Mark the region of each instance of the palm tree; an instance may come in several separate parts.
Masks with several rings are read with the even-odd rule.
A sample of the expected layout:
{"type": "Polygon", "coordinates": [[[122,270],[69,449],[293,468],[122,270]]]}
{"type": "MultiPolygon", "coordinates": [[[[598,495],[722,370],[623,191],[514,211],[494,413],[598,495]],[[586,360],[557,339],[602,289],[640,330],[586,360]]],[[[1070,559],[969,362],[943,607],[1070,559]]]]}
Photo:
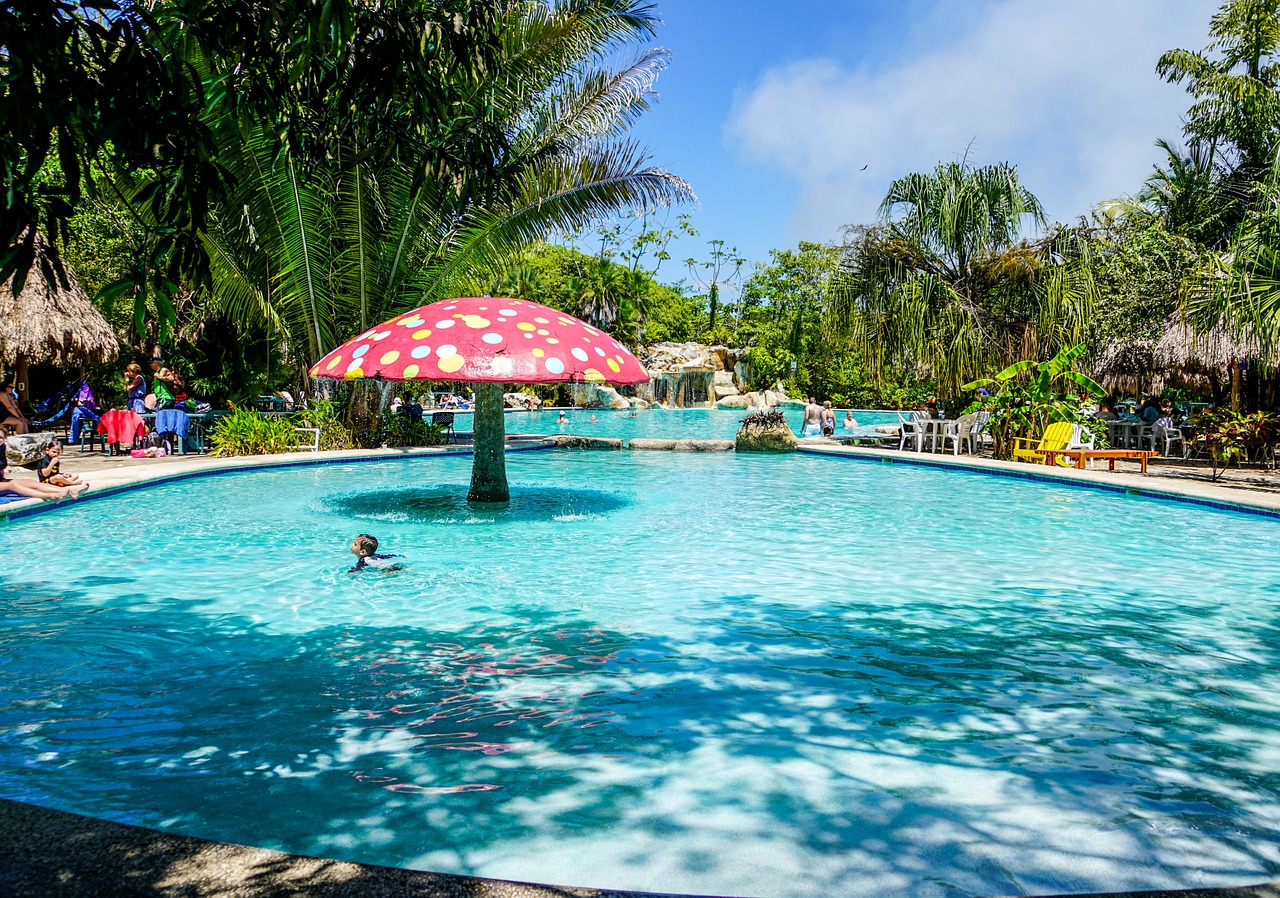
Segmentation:
{"type": "Polygon", "coordinates": [[[893,182],[880,208],[885,222],[862,233],[856,245],[847,248],[846,271],[828,293],[828,319],[838,330],[858,338],[870,370],[881,375],[888,367],[913,368],[936,380],[940,393],[956,396],[963,384],[992,369],[1079,341],[1092,305],[1094,289],[1085,259],[1086,245],[1080,233],[1056,227],[1035,243],[1019,239],[1025,224],[1044,225],[1040,202],[1021,184],[1015,166],[1001,164],[978,167],[962,162],[938,165],[932,173],[915,173],[893,182]]]}
{"type": "Polygon", "coordinates": [[[497,56],[485,68],[443,63],[454,103],[479,115],[469,128],[453,127],[431,142],[408,134],[391,152],[371,155],[362,150],[359,133],[333,148],[328,159],[303,165],[265,123],[245,136],[240,122],[227,113],[217,123],[227,162],[241,187],[234,201],[223,208],[208,244],[215,275],[214,301],[240,320],[279,328],[306,364],[318,358],[344,335],[432,299],[484,290],[529,241],[583,227],[595,217],[626,208],[674,202],[692,195],[683,180],[647,165],[643,151],[622,137],[632,120],[649,106],[653,81],[666,62],[665,51],[646,50],[619,64],[609,64],[633,42],[653,35],[652,10],[640,0],[587,0],[551,6],[506,0],[495,17],[497,56]]]}
{"type": "Polygon", "coordinates": [[[1213,16],[1210,25],[1211,44],[1202,52],[1178,49],[1165,52],[1157,62],[1157,73],[1171,84],[1185,83],[1195,101],[1186,114],[1184,130],[1193,148],[1230,151],[1232,168],[1242,169],[1248,181],[1255,182],[1265,176],[1278,145],[1280,134],[1280,67],[1274,63],[1280,48],[1280,4],[1275,0],[1227,0],[1213,16]]]}
{"type": "Polygon", "coordinates": [[[1169,233],[1193,240],[1202,245],[1223,249],[1231,238],[1231,222],[1247,198],[1247,191],[1242,191],[1226,172],[1219,172],[1214,164],[1213,148],[1194,143],[1189,151],[1184,152],[1167,139],[1161,138],[1155,142],[1166,154],[1166,165],[1156,167],[1136,196],[1103,201],[1098,208],[1105,217],[1112,220],[1152,217],[1169,233]]]}
{"type": "Polygon", "coordinates": [[[569,293],[577,302],[576,314],[593,326],[606,331],[610,331],[618,320],[625,297],[625,269],[605,257],[594,257],[587,268],[571,278],[568,285],[569,293]]]}

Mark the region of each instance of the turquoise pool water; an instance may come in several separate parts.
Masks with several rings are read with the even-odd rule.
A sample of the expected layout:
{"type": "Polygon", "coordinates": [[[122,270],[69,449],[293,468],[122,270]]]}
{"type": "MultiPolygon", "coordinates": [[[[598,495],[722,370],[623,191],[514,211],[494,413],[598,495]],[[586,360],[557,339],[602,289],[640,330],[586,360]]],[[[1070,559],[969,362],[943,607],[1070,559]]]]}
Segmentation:
{"type": "MultiPolygon", "coordinates": [[[[628,411],[567,410],[568,425],[557,425],[558,411],[508,412],[505,420],[507,433],[571,433],[577,435],[630,439],[634,437],[676,439],[733,439],[747,411],[741,410],[685,409],[670,410],[655,408],[637,411],[634,419],[628,411]]],[[[859,425],[899,424],[897,416],[893,411],[855,410],[855,419],[859,425]]],[[[803,408],[787,407],[783,410],[792,429],[799,435],[803,416],[803,408]]],[[[459,413],[456,419],[456,429],[469,432],[472,428],[472,415],[459,413]]],[[[838,410],[837,433],[841,432],[846,410],[838,410]]]]}
{"type": "Polygon", "coordinates": [[[979,475],[828,459],[538,451],[510,457],[514,502],[509,512],[474,514],[463,504],[470,460],[445,458],[284,469],[186,481],[63,508],[9,525],[0,588],[0,796],[184,833],[367,862],[558,883],[749,896],[1012,894],[1240,884],[1280,873],[1280,565],[1277,521],[1158,501],[979,475]],[[349,541],[365,530],[408,559],[401,573],[347,575],[349,541]]]}

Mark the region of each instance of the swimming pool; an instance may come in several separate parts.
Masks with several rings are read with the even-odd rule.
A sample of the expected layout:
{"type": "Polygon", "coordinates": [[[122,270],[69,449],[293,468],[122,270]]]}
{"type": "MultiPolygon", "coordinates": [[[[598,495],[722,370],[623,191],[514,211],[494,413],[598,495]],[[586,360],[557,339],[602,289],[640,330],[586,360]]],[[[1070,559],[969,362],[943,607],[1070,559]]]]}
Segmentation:
{"type": "MultiPolygon", "coordinates": [[[[672,439],[734,439],[743,419],[748,413],[744,410],[704,409],[673,409],[654,408],[637,411],[635,419],[626,411],[576,409],[564,411],[569,423],[561,427],[557,423],[558,411],[509,411],[505,417],[506,433],[526,433],[551,434],[562,432],[583,436],[621,438],[628,442],[633,437],[672,439]]],[[[855,419],[860,425],[899,424],[898,416],[893,411],[855,410],[855,419]]],[[[782,408],[793,431],[799,436],[803,417],[803,408],[789,406],[782,408]]],[[[472,430],[472,415],[458,413],[455,426],[457,430],[468,431],[472,430]]],[[[837,412],[837,434],[842,431],[845,409],[837,412]]]]}
{"type": "Polygon", "coordinates": [[[0,796],[189,834],[352,860],[547,882],[725,895],[977,895],[1151,888],[1253,882],[1280,871],[1279,561],[1273,549],[1280,521],[1027,481],[809,457],[537,452],[509,457],[514,503],[507,513],[473,513],[463,504],[470,459],[440,458],[261,471],[158,486],[17,521],[5,534],[22,567],[0,577],[0,796]],[[409,562],[400,574],[348,576],[350,536],[371,531],[409,562]]]}

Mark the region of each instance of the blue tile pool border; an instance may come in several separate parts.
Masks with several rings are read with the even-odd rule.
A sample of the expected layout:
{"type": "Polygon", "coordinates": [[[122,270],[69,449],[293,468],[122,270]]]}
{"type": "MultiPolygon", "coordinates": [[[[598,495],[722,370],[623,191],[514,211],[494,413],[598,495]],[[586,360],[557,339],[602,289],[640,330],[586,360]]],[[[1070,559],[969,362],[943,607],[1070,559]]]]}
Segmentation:
{"type": "Polygon", "coordinates": [[[796,451],[800,454],[875,464],[899,465],[923,468],[943,469],[981,476],[999,477],[1033,481],[1062,487],[1088,489],[1155,500],[1193,505],[1228,512],[1280,520],[1280,509],[1272,509],[1241,502],[1219,501],[1184,495],[1167,489],[1116,484],[1066,478],[1030,470],[1002,469],[951,462],[944,459],[925,459],[880,455],[870,455],[827,451],[802,447],[796,451]]]}

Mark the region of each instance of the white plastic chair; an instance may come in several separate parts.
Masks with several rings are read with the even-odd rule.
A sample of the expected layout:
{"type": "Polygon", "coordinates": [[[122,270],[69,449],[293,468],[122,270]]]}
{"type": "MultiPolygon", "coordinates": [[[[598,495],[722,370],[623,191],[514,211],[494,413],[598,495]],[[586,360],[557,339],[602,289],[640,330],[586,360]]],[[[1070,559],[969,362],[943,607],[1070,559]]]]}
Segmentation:
{"type": "Polygon", "coordinates": [[[319,428],[307,427],[296,427],[294,428],[299,434],[300,443],[292,447],[293,451],[308,451],[315,452],[319,450],[320,437],[321,433],[319,428]],[[303,436],[309,434],[309,437],[303,436]]]}
{"type": "Polygon", "coordinates": [[[1187,447],[1182,432],[1175,426],[1170,418],[1160,418],[1151,427],[1151,449],[1166,457],[1172,454],[1172,445],[1177,444],[1180,456],[1185,459],[1187,455],[1187,447]]]}
{"type": "Polygon", "coordinates": [[[958,456],[963,451],[967,451],[971,454],[976,454],[980,442],[982,433],[989,419],[989,412],[978,412],[962,416],[957,420],[944,436],[944,452],[946,447],[946,441],[950,440],[954,456],[958,456]]]}
{"type": "Polygon", "coordinates": [[[900,422],[900,435],[899,450],[903,451],[909,439],[915,442],[915,452],[921,452],[923,448],[923,428],[921,424],[925,417],[923,412],[914,411],[905,416],[902,412],[896,412],[900,422]]]}

